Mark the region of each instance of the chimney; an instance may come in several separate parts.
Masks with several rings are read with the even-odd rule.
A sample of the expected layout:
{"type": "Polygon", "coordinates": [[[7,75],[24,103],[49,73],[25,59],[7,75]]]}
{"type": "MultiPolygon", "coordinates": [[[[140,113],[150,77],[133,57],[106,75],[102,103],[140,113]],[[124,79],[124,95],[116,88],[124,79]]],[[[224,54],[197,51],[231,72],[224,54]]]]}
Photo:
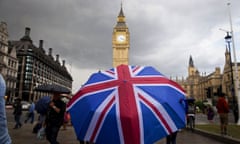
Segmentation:
{"type": "Polygon", "coordinates": [[[48,55],[51,56],[52,56],[52,48],[49,48],[49,52],[48,55]]]}
{"type": "Polygon", "coordinates": [[[19,40],[24,41],[30,41],[28,42],[32,43],[32,41],[30,37],[30,30],[32,30],[28,27],[26,27],[25,30],[25,35],[19,40]]]}
{"type": "Polygon", "coordinates": [[[30,36],[30,31],[32,30],[28,27],[26,27],[25,30],[25,36],[30,36]]]}
{"type": "Polygon", "coordinates": [[[59,62],[59,54],[57,54],[56,57],[56,61],[59,62]]]}
{"type": "Polygon", "coordinates": [[[39,48],[43,48],[43,43],[44,41],[43,40],[39,40],[39,48]]]}
{"type": "Polygon", "coordinates": [[[62,60],[62,66],[65,67],[65,60],[62,60]]]}

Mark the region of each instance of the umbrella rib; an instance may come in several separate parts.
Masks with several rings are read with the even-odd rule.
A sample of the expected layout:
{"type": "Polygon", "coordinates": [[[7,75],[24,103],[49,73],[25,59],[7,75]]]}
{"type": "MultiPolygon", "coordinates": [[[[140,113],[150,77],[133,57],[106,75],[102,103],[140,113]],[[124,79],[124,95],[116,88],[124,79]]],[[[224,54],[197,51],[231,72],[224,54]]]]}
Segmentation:
{"type": "Polygon", "coordinates": [[[115,100],[114,94],[112,94],[112,96],[108,98],[104,101],[102,103],[99,107],[94,114],[94,115],[89,126],[88,130],[86,134],[87,139],[88,139],[92,142],[94,142],[96,139],[102,125],[106,116],[107,116],[108,111],[110,111],[110,110],[114,104],[115,100]],[[101,113],[98,112],[100,111],[101,113]],[[93,128],[95,129],[92,129],[93,128]]]}
{"type": "Polygon", "coordinates": [[[140,88],[136,88],[136,90],[138,94],[138,96],[143,103],[145,103],[145,107],[146,105],[155,115],[155,116],[164,127],[167,132],[167,134],[169,134],[177,130],[177,127],[175,123],[172,119],[168,113],[165,109],[163,105],[148,94],[141,89],[140,88]]]}

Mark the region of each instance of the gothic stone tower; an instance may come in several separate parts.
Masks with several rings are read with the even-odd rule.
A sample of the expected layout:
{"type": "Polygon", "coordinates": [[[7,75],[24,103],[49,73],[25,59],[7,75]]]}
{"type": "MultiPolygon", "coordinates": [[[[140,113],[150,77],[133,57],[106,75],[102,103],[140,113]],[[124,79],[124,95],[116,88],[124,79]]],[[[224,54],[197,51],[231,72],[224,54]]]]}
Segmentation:
{"type": "Polygon", "coordinates": [[[190,56],[188,70],[187,86],[187,87],[186,91],[188,95],[188,97],[197,98],[198,92],[199,94],[198,88],[198,86],[197,88],[200,76],[198,70],[195,68],[194,63],[192,57],[193,56],[190,56]]]}
{"type": "Polygon", "coordinates": [[[129,31],[125,21],[125,17],[121,5],[121,8],[119,14],[117,18],[117,23],[113,30],[112,39],[113,57],[113,67],[115,67],[119,65],[124,64],[128,65],[129,58],[129,54],[130,40],[129,31]]]}
{"type": "Polygon", "coordinates": [[[188,72],[188,76],[193,76],[195,74],[196,70],[195,65],[194,67],[194,63],[192,57],[193,56],[190,56],[189,61],[188,72]]]}

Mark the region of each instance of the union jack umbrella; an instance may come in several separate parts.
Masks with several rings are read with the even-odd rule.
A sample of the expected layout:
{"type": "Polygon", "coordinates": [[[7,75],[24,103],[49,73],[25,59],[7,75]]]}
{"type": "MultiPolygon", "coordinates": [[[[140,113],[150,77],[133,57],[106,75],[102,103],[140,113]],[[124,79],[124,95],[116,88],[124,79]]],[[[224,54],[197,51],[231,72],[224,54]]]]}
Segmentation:
{"type": "Polygon", "coordinates": [[[68,104],[67,109],[70,113],[73,126],[78,139],[91,142],[98,144],[151,144],[172,133],[180,129],[185,127],[185,108],[184,104],[185,94],[184,90],[175,82],[167,78],[151,66],[135,66],[121,65],[106,71],[100,71],[91,75],[88,80],[73,97],[68,104]]]}

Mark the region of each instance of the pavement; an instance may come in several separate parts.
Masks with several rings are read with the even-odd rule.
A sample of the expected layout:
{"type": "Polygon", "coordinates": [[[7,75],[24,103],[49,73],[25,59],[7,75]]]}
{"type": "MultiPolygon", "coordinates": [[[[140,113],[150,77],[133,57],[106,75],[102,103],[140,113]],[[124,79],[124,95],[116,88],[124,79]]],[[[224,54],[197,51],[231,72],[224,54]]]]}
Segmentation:
{"type": "MultiPolygon", "coordinates": [[[[238,139],[233,139],[232,137],[217,135],[219,134],[214,134],[203,131],[197,129],[193,132],[190,131],[190,130],[184,129],[178,133],[177,140],[177,144],[240,144],[240,140],[238,139]]],[[[11,110],[7,110],[8,122],[8,129],[12,140],[12,144],[50,144],[44,139],[38,139],[36,134],[32,133],[32,131],[34,124],[27,123],[23,125],[20,129],[13,129],[15,123],[13,119],[12,112],[11,110]]],[[[71,125],[67,125],[67,130],[63,130],[63,128],[60,129],[58,137],[58,141],[62,144],[79,144],[75,134],[74,129],[71,125]]],[[[200,115],[197,121],[198,122],[202,124],[204,124],[204,115],[200,115]]],[[[154,144],[166,144],[165,139],[162,139],[158,141],[154,144]]],[[[23,122],[23,117],[22,120],[23,122]]]]}
{"type": "MultiPolygon", "coordinates": [[[[50,144],[44,139],[41,140],[37,138],[37,135],[32,133],[32,130],[33,124],[28,123],[23,125],[20,129],[14,130],[16,129],[11,129],[14,127],[14,123],[12,122],[10,123],[9,124],[9,133],[12,139],[13,144],[50,144]]],[[[223,142],[217,141],[217,140],[200,135],[202,134],[193,133],[190,131],[185,129],[179,132],[177,138],[177,144],[204,144],[202,143],[209,144],[226,144],[223,142]]],[[[74,128],[72,126],[68,125],[67,128],[67,130],[63,130],[63,128],[59,131],[58,140],[61,144],[79,144],[79,143],[74,132],[74,128]]],[[[166,144],[165,139],[162,139],[155,143],[156,144],[166,144]]]]}
{"type": "MultiPolygon", "coordinates": [[[[26,123],[28,124],[23,124],[23,126],[21,128],[17,129],[13,129],[15,123],[11,122],[9,124],[8,122],[9,132],[10,135],[12,140],[12,144],[48,144],[48,143],[45,138],[43,139],[39,139],[37,138],[37,134],[32,133],[32,131],[34,124],[26,123]]],[[[59,130],[58,141],[62,144],[79,144],[79,143],[75,135],[75,133],[73,127],[68,125],[66,130],[62,130],[64,129],[62,127],[60,131],[59,130]]]]}

